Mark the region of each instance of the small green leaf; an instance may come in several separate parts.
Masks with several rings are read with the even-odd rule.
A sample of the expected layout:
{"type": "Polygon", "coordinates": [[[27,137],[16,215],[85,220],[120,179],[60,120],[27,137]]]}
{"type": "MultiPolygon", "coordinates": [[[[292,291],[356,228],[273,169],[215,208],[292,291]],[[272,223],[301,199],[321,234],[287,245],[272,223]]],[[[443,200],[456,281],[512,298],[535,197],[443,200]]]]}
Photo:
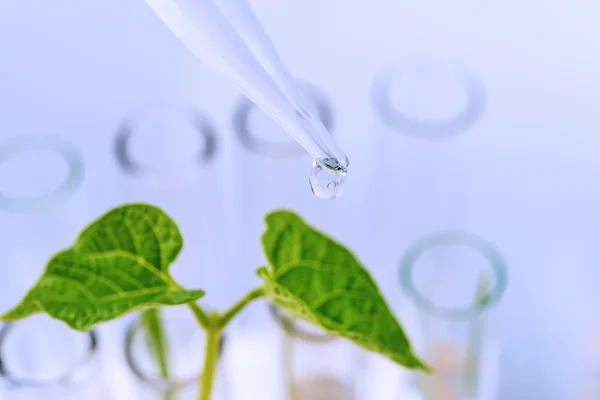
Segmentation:
{"type": "Polygon", "coordinates": [[[276,211],[266,217],[267,229],[262,238],[265,253],[270,265],[259,269],[257,274],[265,281],[265,291],[273,303],[297,317],[312,323],[332,333],[350,340],[367,350],[379,353],[408,368],[429,371],[429,367],[413,354],[408,338],[390,310],[373,279],[352,253],[340,244],[309,226],[297,215],[288,211],[276,211]]]}
{"type": "Polygon", "coordinates": [[[158,306],[184,304],[196,301],[205,294],[202,290],[184,290],[172,279],[168,272],[170,265],[177,257],[183,245],[183,241],[177,225],[160,209],[146,204],[129,204],[111,210],[89,225],[81,234],[73,246],[55,255],[49,262],[43,275],[25,297],[20,304],[4,315],[0,319],[7,322],[22,319],[36,313],[44,312],[79,331],[90,331],[96,324],[115,319],[129,312],[158,306]]]}

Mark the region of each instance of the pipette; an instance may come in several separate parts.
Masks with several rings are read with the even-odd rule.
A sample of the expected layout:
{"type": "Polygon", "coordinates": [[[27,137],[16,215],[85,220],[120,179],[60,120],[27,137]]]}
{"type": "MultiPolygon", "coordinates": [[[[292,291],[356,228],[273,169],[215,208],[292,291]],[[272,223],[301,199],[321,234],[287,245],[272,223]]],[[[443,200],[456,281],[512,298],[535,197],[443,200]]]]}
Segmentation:
{"type": "Polygon", "coordinates": [[[315,109],[306,99],[278,55],[274,46],[251,7],[245,0],[144,0],[189,50],[215,71],[222,74],[288,132],[314,159],[310,181],[313,192],[320,198],[331,199],[341,195],[349,162],[346,156],[322,123],[315,109]]]}

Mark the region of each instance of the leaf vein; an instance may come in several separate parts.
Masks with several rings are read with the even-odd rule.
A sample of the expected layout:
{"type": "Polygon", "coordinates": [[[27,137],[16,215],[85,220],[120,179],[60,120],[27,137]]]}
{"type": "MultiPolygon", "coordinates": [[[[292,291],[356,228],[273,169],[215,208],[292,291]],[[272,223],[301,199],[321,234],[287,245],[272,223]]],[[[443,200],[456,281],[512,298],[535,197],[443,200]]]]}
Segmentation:
{"type": "Polygon", "coordinates": [[[89,288],[80,282],[73,278],[68,276],[60,275],[48,272],[45,279],[56,280],[60,281],[61,280],[67,281],[73,285],[87,300],[93,303],[96,300],[96,296],[89,290],[89,288]]]}

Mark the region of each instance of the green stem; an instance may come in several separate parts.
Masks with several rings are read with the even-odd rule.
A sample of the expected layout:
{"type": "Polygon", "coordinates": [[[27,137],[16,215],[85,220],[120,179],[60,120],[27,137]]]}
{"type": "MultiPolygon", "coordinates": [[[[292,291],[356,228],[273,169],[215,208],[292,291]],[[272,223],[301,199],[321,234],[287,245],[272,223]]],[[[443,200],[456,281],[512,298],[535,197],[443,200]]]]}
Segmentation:
{"type": "Polygon", "coordinates": [[[221,318],[219,322],[219,329],[224,329],[234,317],[238,315],[245,307],[253,301],[264,296],[265,294],[263,287],[252,290],[237,303],[228,310],[221,318]]]}
{"type": "Polygon", "coordinates": [[[204,365],[201,376],[200,385],[199,400],[210,400],[213,387],[216,370],[220,354],[220,348],[221,334],[223,330],[235,316],[239,314],[249,303],[265,295],[263,288],[257,288],[246,295],[228,311],[221,317],[217,312],[209,315],[196,303],[190,303],[189,306],[195,316],[198,323],[205,331],[207,336],[204,365]]]}
{"type": "Polygon", "coordinates": [[[206,313],[197,303],[189,303],[188,305],[194,314],[199,325],[206,331],[207,331],[211,328],[211,324],[209,316],[206,313]]]}
{"type": "Polygon", "coordinates": [[[210,400],[219,356],[219,351],[221,336],[221,331],[218,326],[217,320],[218,316],[214,315],[214,322],[209,327],[206,332],[207,332],[206,352],[204,365],[201,378],[199,400],[210,400]]]}

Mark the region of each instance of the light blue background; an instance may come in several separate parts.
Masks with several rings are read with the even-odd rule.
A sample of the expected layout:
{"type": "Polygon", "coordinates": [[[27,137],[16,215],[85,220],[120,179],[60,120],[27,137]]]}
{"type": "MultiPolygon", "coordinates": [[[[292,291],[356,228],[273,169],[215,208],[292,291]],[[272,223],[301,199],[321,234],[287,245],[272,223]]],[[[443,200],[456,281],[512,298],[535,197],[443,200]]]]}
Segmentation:
{"type": "MultiPolygon", "coordinates": [[[[599,177],[600,59],[598,52],[600,5],[588,0],[566,2],[555,0],[519,2],[347,0],[251,1],[293,75],[316,84],[327,94],[335,110],[334,134],[352,162],[345,194],[333,203],[315,200],[307,186],[310,158],[270,159],[247,152],[233,132],[232,114],[240,94],[224,80],[202,66],[173,36],[142,0],[98,1],[61,0],[43,1],[0,1],[0,139],[29,134],[52,134],[71,140],[85,155],[86,177],[80,193],[45,217],[0,214],[1,306],[10,307],[33,282],[49,255],[70,243],[87,221],[123,201],[150,201],[162,205],[182,226],[187,248],[173,273],[180,279],[212,289],[212,303],[222,308],[255,284],[254,270],[264,262],[259,245],[263,214],[277,207],[291,208],[353,248],[381,281],[387,296],[399,296],[396,278],[398,260],[408,245],[425,233],[450,228],[469,230],[494,243],[508,261],[510,275],[509,288],[495,315],[494,327],[504,340],[499,399],[571,400],[587,369],[585,341],[599,323],[598,304],[599,177]],[[370,104],[370,86],[382,70],[419,59],[457,64],[475,73],[486,87],[486,109],[479,123],[461,135],[447,140],[429,141],[402,135],[384,124],[370,104]],[[196,104],[211,121],[218,135],[217,152],[212,164],[198,170],[195,183],[166,195],[120,172],[111,149],[115,130],[125,116],[154,107],[196,104]]],[[[274,140],[289,140],[273,122],[258,114],[256,120],[257,134],[274,140]]],[[[18,174],[42,180],[51,180],[52,168],[30,163],[27,170],[16,171],[5,179],[15,183],[18,174]]],[[[435,107],[452,109],[457,103],[451,92],[432,88],[435,107]]],[[[171,142],[168,133],[164,142],[146,150],[171,152],[172,159],[190,147],[171,142]]]]}

